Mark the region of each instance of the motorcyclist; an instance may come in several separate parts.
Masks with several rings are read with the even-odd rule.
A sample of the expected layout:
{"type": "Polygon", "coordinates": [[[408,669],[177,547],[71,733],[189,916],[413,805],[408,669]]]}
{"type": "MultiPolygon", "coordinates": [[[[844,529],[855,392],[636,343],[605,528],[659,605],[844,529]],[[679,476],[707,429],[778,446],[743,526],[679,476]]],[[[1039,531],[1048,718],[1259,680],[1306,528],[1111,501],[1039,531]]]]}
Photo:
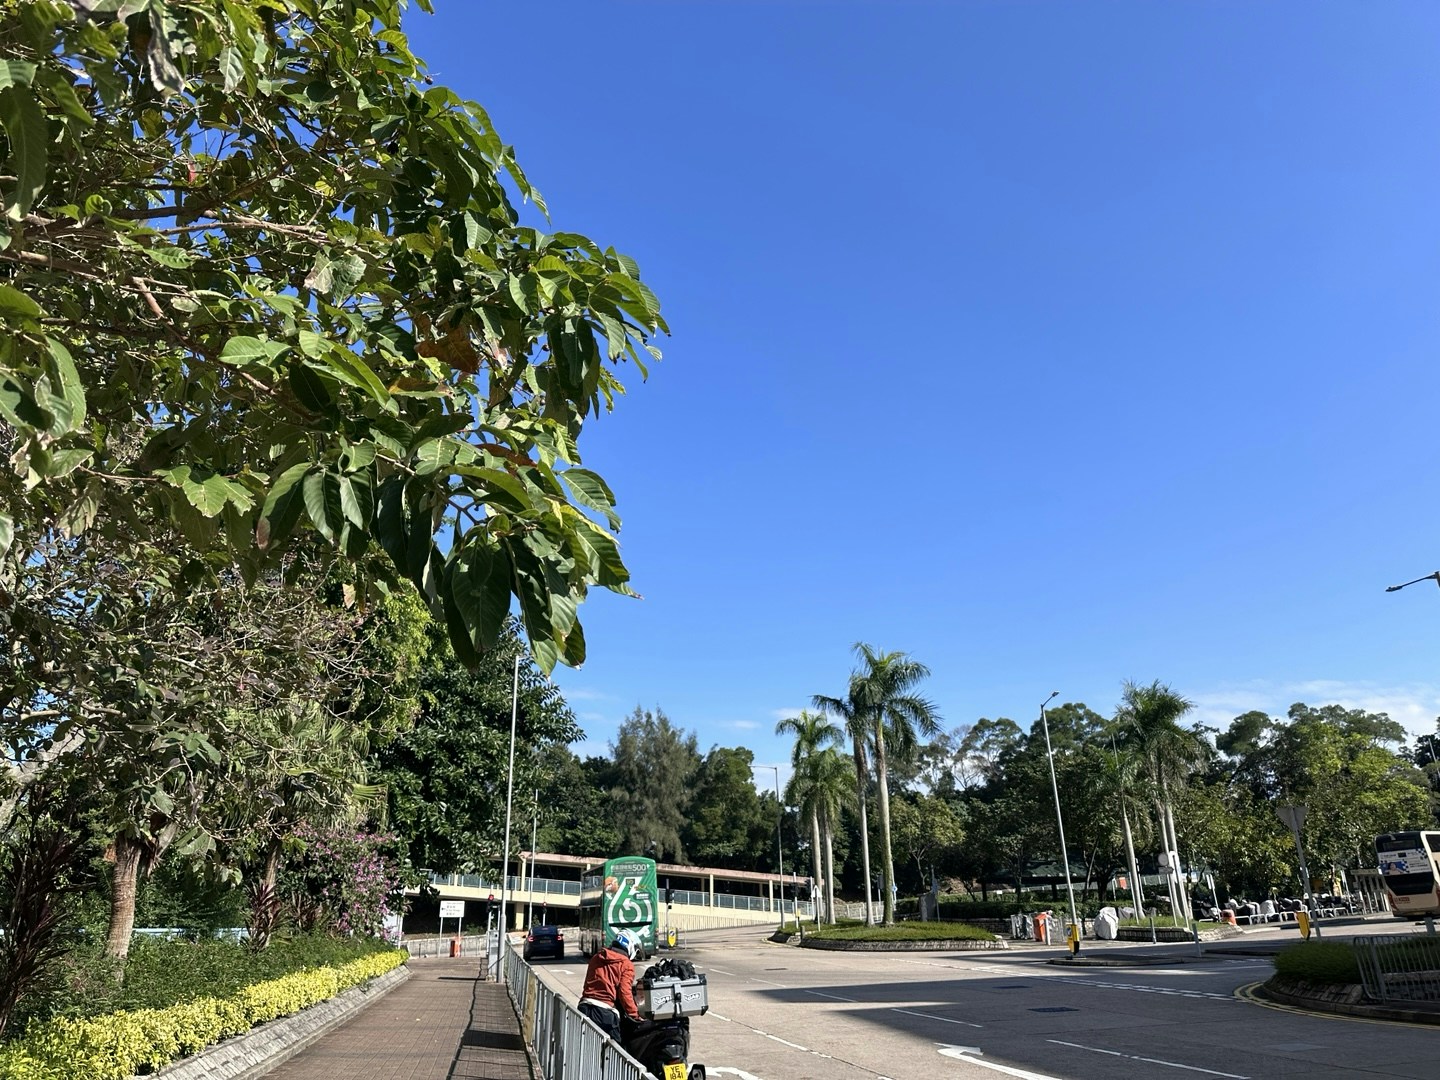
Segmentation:
{"type": "Polygon", "coordinates": [[[639,936],[633,930],[625,929],[619,932],[610,946],[595,953],[589,960],[579,1003],[579,1011],[595,1023],[612,1039],[619,1041],[621,1015],[636,1021],[640,1020],[631,988],[635,978],[633,959],[640,953],[641,943],[639,936]]]}

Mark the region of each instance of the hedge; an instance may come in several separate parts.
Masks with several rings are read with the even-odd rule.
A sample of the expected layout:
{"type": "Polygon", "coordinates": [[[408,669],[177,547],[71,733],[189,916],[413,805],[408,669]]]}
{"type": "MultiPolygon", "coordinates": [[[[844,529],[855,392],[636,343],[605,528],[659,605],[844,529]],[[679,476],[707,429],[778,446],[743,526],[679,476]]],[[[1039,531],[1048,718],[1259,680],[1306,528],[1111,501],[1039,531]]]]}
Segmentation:
{"type": "Polygon", "coordinates": [[[404,951],[393,950],[364,957],[343,965],[302,971],[247,987],[226,999],[205,998],[161,1009],[123,1010],[95,1017],[76,1019],[60,1017],[31,1024],[20,1038],[0,1047],[0,1080],[125,1080],[140,1071],[150,1072],[229,1036],[243,1034],[257,1024],[295,1013],[394,969],[408,957],[404,951]]]}

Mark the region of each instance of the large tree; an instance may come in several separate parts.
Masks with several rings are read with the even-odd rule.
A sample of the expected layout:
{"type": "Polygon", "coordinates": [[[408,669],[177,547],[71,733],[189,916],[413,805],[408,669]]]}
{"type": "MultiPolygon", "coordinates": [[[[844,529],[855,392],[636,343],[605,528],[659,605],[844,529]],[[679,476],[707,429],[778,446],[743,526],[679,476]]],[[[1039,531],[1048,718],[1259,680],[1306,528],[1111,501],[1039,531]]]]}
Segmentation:
{"type": "MultiPolygon", "coordinates": [[[[527,806],[553,750],[580,737],[581,732],[558,689],[542,674],[526,651],[514,624],[474,671],[456,663],[441,627],[432,624],[433,644],[420,678],[420,712],[409,731],[376,751],[370,779],[387,790],[390,825],[407,845],[413,866],[448,872],[471,872],[503,856],[504,830],[516,664],[519,659],[519,698],[515,718],[514,804],[527,806]]],[[[512,853],[522,849],[520,817],[514,816],[512,853]]]]}
{"type": "Polygon", "coordinates": [[[646,710],[638,706],[620,728],[611,749],[615,767],[613,785],[609,793],[611,818],[621,837],[623,852],[682,862],[687,860],[683,837],[687,815],[694,796],[692,780],[702,764],[695,734],[674,726],[662,709],[646,710]]]}
{"type": "Polygon", "coordinates": [[[514,599],[541,668],[585,658],[576,607],[592,584],[629,594],[610,488],[578,462],[580,428],[621,392],[615,369],[628,360],[641,372],[665,323],[633,260],[574,232],[545,232],[522,219],[519,201],[545,207],[481,107],[434,83],[400,31],[403,0],[126,0],[34,0],[0,5],[0,130],[0,449],[13,467],[0,475],[0,554],[22,565],[53,536],[102,532],[140,546],[152,541],[151,519],[172,522],[189,582],[233,566],[248,583],[300,532],[313,532],[351,558],[377,541],[390,556],[382,578],[412,581],[444,625],[462,663],[498,642],[514,599]]]}

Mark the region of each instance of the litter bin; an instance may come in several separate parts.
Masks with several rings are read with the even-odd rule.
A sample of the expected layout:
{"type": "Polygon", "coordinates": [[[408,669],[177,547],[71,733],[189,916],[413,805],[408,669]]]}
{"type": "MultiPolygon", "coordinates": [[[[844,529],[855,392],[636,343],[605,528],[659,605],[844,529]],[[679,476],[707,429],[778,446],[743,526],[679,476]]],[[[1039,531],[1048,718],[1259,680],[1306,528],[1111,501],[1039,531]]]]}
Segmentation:
{"type": "Polygon", "coordinates": [[[451,938],[449,954],[451,958],[459,957],[461,949],[461,940],[459,935],[451,938]]]}
{"type": "Polygon", "coordinates": [[[1049,923],[1050,919],[1048,912],[1038,912],[1033,916],[1034,926],[1034,939],[1038,942],[1049,944],[1049,923]]]}

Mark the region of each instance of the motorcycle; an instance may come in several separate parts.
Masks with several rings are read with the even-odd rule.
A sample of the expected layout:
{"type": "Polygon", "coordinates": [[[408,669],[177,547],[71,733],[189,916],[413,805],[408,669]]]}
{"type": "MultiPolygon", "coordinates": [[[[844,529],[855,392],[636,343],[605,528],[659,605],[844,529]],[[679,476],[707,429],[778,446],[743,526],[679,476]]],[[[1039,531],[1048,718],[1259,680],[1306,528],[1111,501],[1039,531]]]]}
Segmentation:
{"type": "Polygon", "coordinates": [[[667,958],[647,969],[635,986],[636,1007],[644,1018],[638,1023],[622,1018],[622,1047],[658,1080],[706,1080],[704,1064],[687,1064],[690,1050],[690,1017],[708,1011],[708,994],[705,976],[696,974],[692,965],[683,960],[667,958]]]}

